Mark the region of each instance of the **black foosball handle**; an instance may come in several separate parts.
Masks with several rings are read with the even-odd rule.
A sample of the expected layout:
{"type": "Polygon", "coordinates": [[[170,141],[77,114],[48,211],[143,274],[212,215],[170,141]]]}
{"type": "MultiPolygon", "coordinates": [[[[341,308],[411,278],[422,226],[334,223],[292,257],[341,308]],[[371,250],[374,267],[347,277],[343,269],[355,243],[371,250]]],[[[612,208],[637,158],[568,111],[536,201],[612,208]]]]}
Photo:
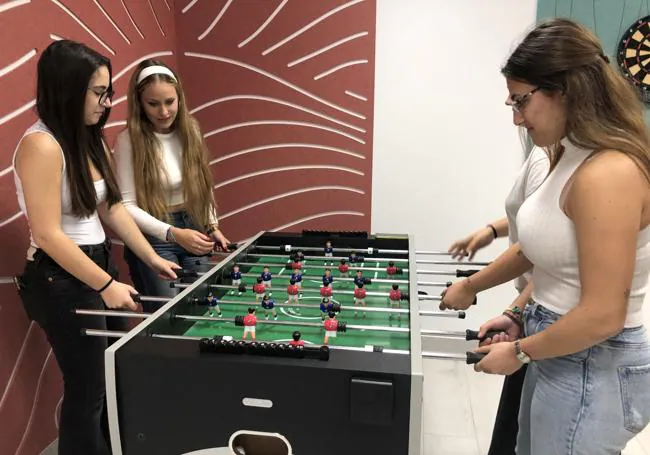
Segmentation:
{"type": "Polygon", "coordinates": [[[492,338],[497,335],[503,332],[504,331],[498,330],[491,330],[487,332],[484,336],[479,338],[479,331],[476,331],[468,329],[466,331],[466,341],[475,341],[473,340],[483,341],[488,338],[492,338]]]}
{"type": "Polygon", "coordinates": [[[477,269],[463,270],[457,269],[456,272],[456,277],[469,277],[478,272],[480,271],[477,269]]]}
{"type": "Polygon", "coordinates": [[[466,351],[466,364],[474,364],[478,363],[484,358],[486,354],[482,353],[478,353],[470,351],[466,351]]]}
{"type": "Polygon", "coordinates": [[[198,273],[195,271],[184,269],[173,269],[174,273],[176,274],[178,279],[187,278],[198,278],[198,273]]]}

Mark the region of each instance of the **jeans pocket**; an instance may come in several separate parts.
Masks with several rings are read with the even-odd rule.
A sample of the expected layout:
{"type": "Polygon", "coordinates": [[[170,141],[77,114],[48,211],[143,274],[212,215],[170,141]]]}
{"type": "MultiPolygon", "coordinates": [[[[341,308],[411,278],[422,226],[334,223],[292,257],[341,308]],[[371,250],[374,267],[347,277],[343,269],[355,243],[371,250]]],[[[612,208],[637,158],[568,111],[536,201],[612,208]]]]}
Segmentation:
{"type": "Polygon", "coordinates": [[[619,383],[620,383],[624,425],[625,429],[635,434],[641,432],[650,422],[650,364],[635,366],[622,366],[618,368],[619,383]]]}

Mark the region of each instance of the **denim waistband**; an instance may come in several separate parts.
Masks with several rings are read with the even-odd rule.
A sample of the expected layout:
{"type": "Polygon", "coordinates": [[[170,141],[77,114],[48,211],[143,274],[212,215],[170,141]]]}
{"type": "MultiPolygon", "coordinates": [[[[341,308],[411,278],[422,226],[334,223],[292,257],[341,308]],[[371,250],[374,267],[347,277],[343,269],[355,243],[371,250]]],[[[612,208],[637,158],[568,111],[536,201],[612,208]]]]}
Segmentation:
{"type": "MultiPolygon", "coordinates": [[[[647,335],[647,328],[642,324],[638,326],[625,328],[617,334],[602,342],[603,344],[614,343],[621,343],[644,344],[648,344],[647,335]]],[[[557,321],[563,316],[552,311],[530,298],[527,303],[524,312],[526,319],[542,320],[551,321],[557,321]]]]}

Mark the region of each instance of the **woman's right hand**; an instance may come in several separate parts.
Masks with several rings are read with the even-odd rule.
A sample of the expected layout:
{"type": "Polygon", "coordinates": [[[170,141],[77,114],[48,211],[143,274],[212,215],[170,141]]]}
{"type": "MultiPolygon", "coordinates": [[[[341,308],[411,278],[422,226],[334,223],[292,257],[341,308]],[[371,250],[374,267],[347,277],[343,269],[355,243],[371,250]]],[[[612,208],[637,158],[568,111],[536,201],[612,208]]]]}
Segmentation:
{"type": "Polygon", "coordinates": [[[487,338],[478,345],[482,346],[507,341],[514,341],[522,336],[521,326],[507,316],[503,314],[491,319],[482,325],[480,327],[478,336],[481,338],[490,330],[503,332],[491,338],[487,338]]]}
{"type": "Polygon", "coordinates": [[[136,290],[129,285],[114,280],[105,290],[100,293],[101,296],[108,308],[115,309],[127,309],[133,311],[137,311],[137,306],[132,296],[138,294],[136,290]]]}
{"type": "Polygon", "coordinates": [[[452,244],[448,250],[454,260],[459,260],[468,255],[468,260],[472,260],[477,251],[487,246],[494,240],[494,235],[492,229],[488,227],[486,227],[475,232],[463,239],[457,241],[452,244]]]}
{"type": "Polygon", "coordinates": [[[214,240],[207,235],[192,229],[184,229],[172,227],[172,233],[178,244],[186,250],[195,255],[202,256],[210,253],[214,248],[214,240]]]}

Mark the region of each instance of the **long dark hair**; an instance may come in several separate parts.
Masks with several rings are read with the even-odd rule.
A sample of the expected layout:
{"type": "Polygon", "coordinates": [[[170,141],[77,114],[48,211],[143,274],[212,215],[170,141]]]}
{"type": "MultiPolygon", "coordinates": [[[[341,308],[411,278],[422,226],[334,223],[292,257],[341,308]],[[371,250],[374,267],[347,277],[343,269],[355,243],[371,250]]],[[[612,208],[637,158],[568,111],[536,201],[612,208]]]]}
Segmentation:
{"type": "MultiPolygon", "coordinates": [[[[102,66],[107,67],[109,72],[109,82],[112,77],[111,60],[82,44],[67,40],[60,40],[49,45],[42,53],[39,59],[37,69],[37,88],[36,107],[40,119],[51,131],[61,146],[66,164],[66,174],[70,190],[72,213],[78,217],[88,217],[94,213],[97,205],[95,188],[88,161],[90,159],[104,179],[107,190],[107,200],[109,207],[121,201],[121,195],[104,144],[103,128],[111,111],[107,108],[97,124],[86,126],[84,111],[89,82],[94,72],[102,66]]],[[[112,89],[110,81],[108,89],[112,89]]]]}
{"type": "MultiPolygon", "coordinates": [[[[566,136],[576,146],[589,150],[599,151],[608,149],[620,151],[632,157],[646,176],[650,176],[650,140],[644,120],[642,103],[638,94],[619,72],[610,64],[597,37],[586,27],[571,20],[562,18],[554,18],[538,25],[528,34],[511,55],[501,72],[505,77],[539,87],[544,93],[563,93],[567,119],[565,127],[566,136]]],[[[552,170],[563,154],[563,148],[559,142],[548,147],[552,170]]]]}

